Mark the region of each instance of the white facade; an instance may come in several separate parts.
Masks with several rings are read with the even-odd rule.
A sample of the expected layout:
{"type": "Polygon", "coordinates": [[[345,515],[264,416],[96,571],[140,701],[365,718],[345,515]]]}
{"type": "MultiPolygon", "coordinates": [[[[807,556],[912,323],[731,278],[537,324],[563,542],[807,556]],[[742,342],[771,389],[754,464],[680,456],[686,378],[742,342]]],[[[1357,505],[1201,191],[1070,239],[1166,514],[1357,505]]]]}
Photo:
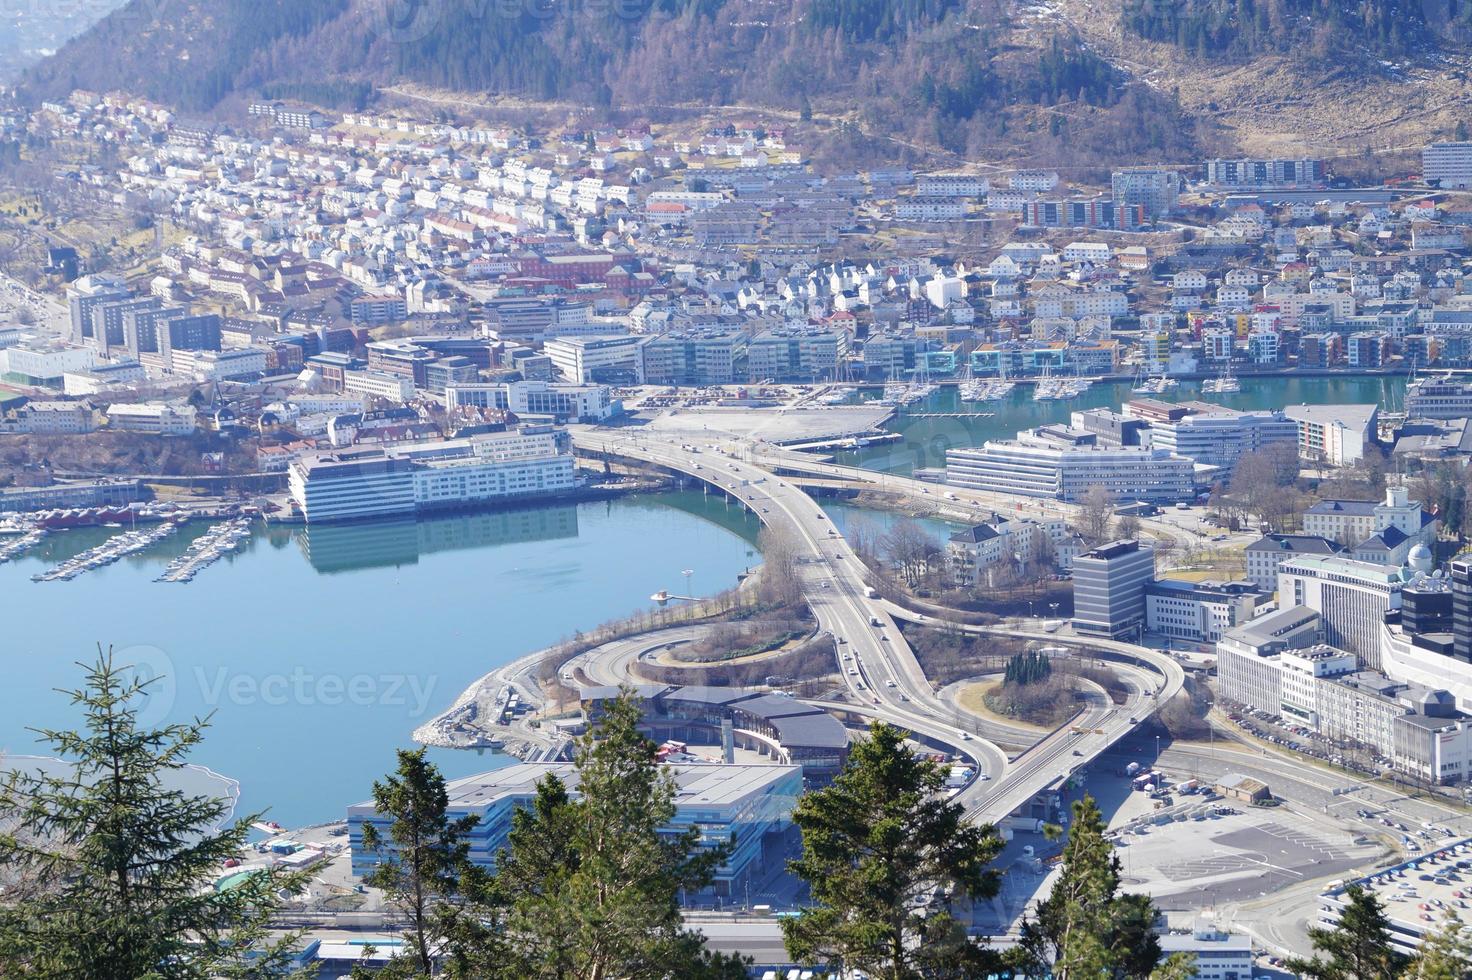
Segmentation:
{"type": "Polygon", "coordinates": [[[517,431],[391,450],[351,451],[299,460],[291,465],[289,480],[292,497],[308,522],[349,520],[478,505],[508,499],[531,499],[566,491],[577,487],[573,456],[558,449],[554,433],[517,431]]]}
{"type": "Polygon", "coordinates": [[[126,404],[117,403],[110,406],[106,412],[109,428],[114,430],[151,433],[175,436],[192,434],[196,429],[196,408],[186,404],[152,403],[126,404]]]}
{"type": "Polygon", "coordinates": [[[1401,590],[1408,574],[1400,569],[1335,557],[1299,557],[1283,563],[1278,568],[1278,591],[1280,606],[1304,606],[1319,613],[1322,618],[1325,640],[1331,645],[1356,654],[1369,669],[1381,670],[1381,628],[1386,611],[1400,608],[1401,590]]]}
{"type": "Polygon", "coordinates": [[[641,348],[647,338],[635,336],[605,336],[553,339],[547,339],[542,352],[548,356],[561,377],[570,382],[583,383],[597,380],[607,372],[627,372],[637,380],[642,380],[642,365],[641,348]]]}
{"type": "Polygon", "coordinates": [[[1431,143],[1423,151],[1422,177],[1429,183],[1437,181],[1442,189],[1465,189],[1472,186],[1472,141],[1431,143]]]}
{"type": "Polygon", "coordinates": [[[1109,448],[1060,444],[1024,431],[1016,440],[990,441],[978,449],[955,449],[947,451],[947,482],[955,486],[1035,497],[1047,497],[1071,502],[1079,500],[1092,486],[1101,485],[1118,499],[1171,502],[1189,499],[1194,495],[1194,466],[1191,460],[1162,451],[1135,447],[1109,448]]]}
{"type": "Polygon", "coordinates": [[[348,370],[343,373],[343,386],[345,392],[371,396],[385,399],[400,404],[410,401],[414,397],[415,387],[412,378],[377,371],[361,370],[348,370]]]}

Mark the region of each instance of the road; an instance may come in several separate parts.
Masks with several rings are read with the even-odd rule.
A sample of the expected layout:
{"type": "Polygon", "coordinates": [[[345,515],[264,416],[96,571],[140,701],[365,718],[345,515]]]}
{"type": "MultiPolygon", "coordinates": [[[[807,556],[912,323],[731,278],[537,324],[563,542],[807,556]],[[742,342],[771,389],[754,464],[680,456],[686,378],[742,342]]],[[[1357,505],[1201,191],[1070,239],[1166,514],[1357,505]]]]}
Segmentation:
{"type": "MultiPolygon", "coordinates": [[[[730,452],[674,442],[635,430],[580,428],[573,429],[573,442],[580,451],[639,460],[692,476],[743,501],[766,525],[789,537],[798,551],[798,579],[819,626],[835,636],[841,673],[850,697],[887,721],[948,744],[977,761],[990,780],[974,780],[955,797],[977,821],[997,822],[1102,752],[1154,712],[1156,697],[1123,706],[1090,704],[1076,722],[1053,733],[1010,762],[1000,748],[954,723],[955,712],[937,696],[895,619],[927,620],[873,595],[862,563],[822,510],[800,488],[770,472],[769,467],[784,466],[792,454],[755,456],[749,443],[729,445],[730,452]]],[[[1090,645],[1129,657],[1161,674],[1160,697],[1166,700],[1180,689],[1184,674],[1174,660],[1133,645],[1101,641],[1090,645]]],[[[863,474],[883,487],[926,487],[916,481],[802,459],[840,475],[863,474]]],[[[1037,634],[1040,639],[1057,640],[1051,634],[1037,634]]]]}
{"type": "MultiPolygon", "coordinates": [[[[1077,505],[1046,498],[1021,497],[931,483],[883,472],[828,462],[806,454],[767,444],[758,444],[750,453],[750,460],[778,472],[813,475],[839,479],[878,490],[911,497],[930,506],[956,504],[1012,516],[1034,519],[1062,519],[1077,523],[1081,508],[1077,505]]],[[[1190,528],[1179,526],[1181,518],[1169,519],[1166,515],[1141,519],[1141,531],[1157,540],[1169,540],[1180,553],[1200,543],[1200,535],[1190,528]]],[[[1191,521],[1195,519],[1196,511],[1180,513],[1191,514],[1191,521]]]]}

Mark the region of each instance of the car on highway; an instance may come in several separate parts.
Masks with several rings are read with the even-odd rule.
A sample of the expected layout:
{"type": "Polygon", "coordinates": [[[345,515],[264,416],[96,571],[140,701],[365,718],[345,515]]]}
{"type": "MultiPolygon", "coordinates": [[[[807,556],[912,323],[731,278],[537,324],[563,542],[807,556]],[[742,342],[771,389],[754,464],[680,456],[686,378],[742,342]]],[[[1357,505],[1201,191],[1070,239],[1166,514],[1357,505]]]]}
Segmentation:
{"type": "Polygon", "coordinates": [[[964,741],[968,741],[972,738],[970,734],[964,731],[960,733],[960,738],[964,741]]]}

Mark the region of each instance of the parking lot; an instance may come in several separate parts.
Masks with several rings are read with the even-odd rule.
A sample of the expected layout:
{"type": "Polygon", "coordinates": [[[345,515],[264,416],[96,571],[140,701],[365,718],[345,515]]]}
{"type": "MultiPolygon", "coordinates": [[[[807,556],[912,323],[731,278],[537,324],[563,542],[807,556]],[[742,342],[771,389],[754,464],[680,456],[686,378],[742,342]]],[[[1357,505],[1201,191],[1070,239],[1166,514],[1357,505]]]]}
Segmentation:
{"type": "Polygon", "coordinates": [[[1264,809],[1221,806],[1227,812],[1176,820],[1118,836],[1117,842],[1127,887],[1150,893],[1162,909],[1191,909],[1264,897],[1293,884],[1343,873],[1380,852],[1374,844],[1356,844],[1352,835],[1283,807],[1264,809]]]}

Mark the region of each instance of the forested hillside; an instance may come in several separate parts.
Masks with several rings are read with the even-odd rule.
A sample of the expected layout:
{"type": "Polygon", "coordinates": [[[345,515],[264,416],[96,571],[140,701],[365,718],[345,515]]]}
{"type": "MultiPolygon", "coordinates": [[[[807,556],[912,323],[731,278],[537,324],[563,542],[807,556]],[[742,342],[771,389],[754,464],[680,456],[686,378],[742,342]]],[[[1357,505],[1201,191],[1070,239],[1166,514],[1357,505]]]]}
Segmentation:
{"type": "Polygon", "coordinates": [[[856,158],[923,152],[1046,162],[1065,154],[1083,166],[1136,158],[1182,162],[1227,146],[1199,111],[1184,113],[1171,80],[1138,78],[1128,43],[1110,45],[1114,38],[1142,37],[1220,58],[1249,58],[1270,48],[1289,58],[1332,24],[1335,44],[1392,52],[1422,43],[1429,28],[1386,0],[1185,0],[1181,3],[1129,0],[1119,13],[1071,14],[1066,0],[1024,7],[1006,0],[649,0],[628,4],[498,4],[475,0],[429,0],[413,5],[382,0],[133,0],[29,74],[26,90],[37,95],[58,94],[74,88],[126,88],[200,112],[231,95],[289,97],[348,109],[368,102],[376,86],[409,84],[543,104],[590,106],[655,118],[665,112],[724,105],[815,114],[856,158]],[[1099,37],[1100,17],[1108,17],[1108,38],[1099,37]]]}

